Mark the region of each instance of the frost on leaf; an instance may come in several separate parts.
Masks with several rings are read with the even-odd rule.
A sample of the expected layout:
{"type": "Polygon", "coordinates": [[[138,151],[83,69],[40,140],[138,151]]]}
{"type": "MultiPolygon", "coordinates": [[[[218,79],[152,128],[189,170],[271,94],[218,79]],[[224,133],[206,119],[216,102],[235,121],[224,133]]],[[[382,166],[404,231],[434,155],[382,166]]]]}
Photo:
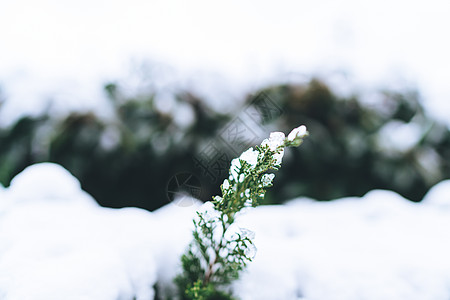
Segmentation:
{"type": "Polygon", "coordinates": [[[262,144],[260,145],[265,146],[267,145],[271,151],[276,151],[278,147],[282,146],[284,142],[285,138],[285,134],[281,132],[272,132],[269,137],[269,139],[265,139],[262,143],[262,144]]]}
{"type": "Polygon", "coordinates": [[[234,180],[238,180],[238,175],[240,171],[241,167],[241,166],[240,162],[238,158],[236,158],[231,161],[230,171],[230,175],[234,180]]]}
{"type": "Polygon", "coordinates": [[[259,152],[258,151],[253,149],[254,148],[249,148],[249,149],[241,154],[240,159],[247,162],[251,167],[255,167],[257,163],[258,157],[259,152]]]}
{"type": "Polygon", "coordinates": [[[261,182],[262,180],[262,184],[265,188],[266,187],[271,185],[273,180],[275,176],[276,175],[272,173],[270,174],[264,174],[262,177],[261,182]]]}

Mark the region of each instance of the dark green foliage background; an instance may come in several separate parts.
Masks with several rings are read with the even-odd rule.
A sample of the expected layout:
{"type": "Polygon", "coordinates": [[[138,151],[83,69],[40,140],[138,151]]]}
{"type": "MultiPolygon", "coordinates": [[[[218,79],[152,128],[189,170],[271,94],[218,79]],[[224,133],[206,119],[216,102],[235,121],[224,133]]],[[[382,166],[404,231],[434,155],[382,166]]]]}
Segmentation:
{"type": "MultiPolygon", "coordinates": [[[[330,200],[346,196],[360,196],[375,188],[390,189],[413,201],[420,201],[431,186],[440,181],[450,177],[450,132],[445,126],[429,118],[425,113],[419,101],[419,94],[414,91],[398,92],[380,91],[381,101],[391,109],[387,113],[364,105],[355,97],[340,99],[321,80],[312,80],[307,84],[287,84],[268,87],[262,90],[284,111],[270,126],[286,133],[301,124],[307,124],[310,134],[301,148],[289,150],[284,160],[283,167],[277,174],[273,188],[267,193],[266,203],[279,203],[298,196],[305,196],[320,200],[330,200]],[[418,124],[423,130],[423,135],[416,147],[403,154],[381,149],[377,143],[377,135],[382,126],[392,120],[418,124]],[[438,166],[429,170],[421,164],[423,153],[433,153],[438,160],[438,166]]],[[[211,195],[218,194],[221,181],[213,182],[203,177],[193,160],[206,142],[215,138],[221,128],[233,119],[233,115],[220,114],[209,109],[206,101],[187,91],[176,92],[176,102],[190,105],[195,114],[195,123],[187,129],[178,127],[172,116],[158,111],[154,103],[156,91],[124,97],[119,84],[109,84],[105,86],[115,118],[106,120],[93,113],[73,113],[63,118],[53,117],[47,113],[37,117],[23,117],[8,128],[0,128],[0,182],[7,187],[12,178],[30,164],[46,161],[55,162],[65,167],[81,181],[83,189],[90,193],[103,206],[115,207],[134,206],[153,210],[169,202],[165,188],[171,177],[180,172],[193,172],[202,180],[202,198],[207,201],[211,195]],[[108,147],[102,142],[105,138],[113,141],[108,147]]],[[[253,96],[248,95],[244,105],[250,105],[253,96]]]]}

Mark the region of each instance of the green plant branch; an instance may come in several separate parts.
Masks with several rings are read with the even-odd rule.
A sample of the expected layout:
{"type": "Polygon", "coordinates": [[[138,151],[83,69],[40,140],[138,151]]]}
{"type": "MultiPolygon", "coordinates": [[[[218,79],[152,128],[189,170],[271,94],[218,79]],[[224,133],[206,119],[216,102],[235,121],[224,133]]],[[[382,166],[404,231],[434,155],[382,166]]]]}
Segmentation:
{"type": "Polygon", "coordinates": [[[179,288],[181,299],[233,299],[230,295],[224,292],[221,288],[238,278],[240,273],[253,259],[256,249],[253,242],[253,232],[242,228],[238,230],[233,227],[237,214],[247,207],[256,207],[264,197],[266,189],[272,186],[272,182],[275,175],[267,172],[271,170],[277,170],[281,167],[281,163],[285,147],[299,146],[308,134],[305,126],[301,126],[291,131],[288,137],[279,132],[271,133],[270,138],[263,141],[260,146],[248,149],[238,158],[232,160],[230,168],[230,175],[221,186],[222,196],[213,196],[213,200],[206,203],[201,207],[194,222],[193,240],[187,252],[181,259],[183,271],[175,280],[179,288]]]}

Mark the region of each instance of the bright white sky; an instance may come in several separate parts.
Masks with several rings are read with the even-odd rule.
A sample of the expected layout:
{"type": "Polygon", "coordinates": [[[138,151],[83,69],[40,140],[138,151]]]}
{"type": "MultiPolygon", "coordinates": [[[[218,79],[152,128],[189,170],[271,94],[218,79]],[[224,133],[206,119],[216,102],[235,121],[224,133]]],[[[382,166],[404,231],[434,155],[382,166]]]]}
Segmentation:
{"type": "Polygon", "coordinates": [[[237,97],[265,83],[283,80],[304,80],[306,76],[317,75],[332,76],[338,90],[348,90],[367,91],[382,87],[418,87],[430,112],[450,124],[450,75],[450,42],[447,35],[450,25],[450,2],[446,0],[415,1],[395,0],[359,1],[355,0],[278,1],[246,0],[217,1],[197,0],[188,1],[124,0],[0,0],[0,85],[8,101],[0,114],[0,124],[4,124],[25,112],[37,113],[43,109],[45,101],[52,100],[56,111],[71,108],[89,108],[104,110],[104,97],[101,85],[108,80],[127,79],[137,62],[146,61],[166,64],[172,67],[171,80],[183,85],[190,84],[219,101],[237,97]]]}

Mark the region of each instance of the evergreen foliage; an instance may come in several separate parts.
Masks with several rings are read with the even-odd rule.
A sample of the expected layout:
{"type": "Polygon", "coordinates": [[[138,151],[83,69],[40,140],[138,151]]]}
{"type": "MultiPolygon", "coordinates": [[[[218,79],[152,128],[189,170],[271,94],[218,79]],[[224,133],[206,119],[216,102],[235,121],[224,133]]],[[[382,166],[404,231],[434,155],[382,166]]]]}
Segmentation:
{"type": "Polygon", "coordinates": [[[238,214],[246,208],[257,206],[264,197],[267,188],[272,186],[274,173],[266,173],[270,170],[280,169],[285,147],[299,146],[308,134],[305,126],[300,126],[292,131],[287,137],[281,132],[272,132],[270,138],[263,141],[261,145],[247,150],[238,158],[232,159],[229,176],[221,186],[221,196],[214,196],[212,201],[205,203],[197,212],[197,216],[194,220],[193,240],[188,249],[181,259],[183,273],[175,279],[182,299],[233,299],[228,296],[224,287],[239,277],[239,273],[250,263],[257,252],[253,242],[254,233],[247,229],[237,227],[234,222],[238,214]]]}

